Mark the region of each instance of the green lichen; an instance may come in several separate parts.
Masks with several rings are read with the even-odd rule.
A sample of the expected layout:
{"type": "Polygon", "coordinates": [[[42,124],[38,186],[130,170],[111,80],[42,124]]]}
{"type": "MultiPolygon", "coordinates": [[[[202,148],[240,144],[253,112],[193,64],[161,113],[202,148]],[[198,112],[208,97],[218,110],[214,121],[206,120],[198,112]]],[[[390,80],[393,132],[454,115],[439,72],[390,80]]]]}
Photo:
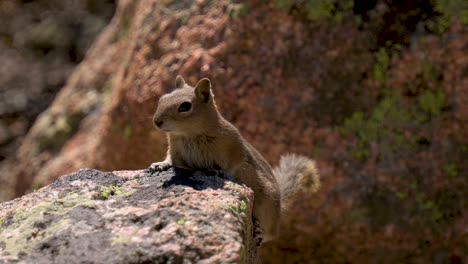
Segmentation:
{"type": "Polygon", "coordinates": [[[417,213],[415,218],[426,224],[432,225],[437,223],[441,221],[444,216],[444,208],[442,208],[440,203],[435,198],[428,195],[421,190],[413,195],[414,197],[412,201],[412,211],[417,213]]]}
{"type": "Polygon", "coordinates": [[[133,192],[134,194],[134,190],[130,191],[123,191],[121,187],[117,186],[110,184],[112,185],[106,186],[101,186],[101,189],[98,196],[100,199],[105,200],[109,199],[112,196],[127,196],[132,194],[133,192]]]}
{"type": "Polygon", "coordinates": [[[132,128],[130,124],[127,124],[124,129],[124,139],[127,140],[132,136],[132,128]]]}
{"type": "Polygon", "coordinates": [[[380,47],[378,51],[375,53],[375,57],[376,61],[373,68],[373,73],[374,79],[378,81],[379,83],[383,85],[387,79],[388,71],[390,67],[391,58],[399,54],[403,48],[401,44],[395,43],[391,41],[387,41],[384,47],[380,47]]]}
{"type": "Polygon", "coordinates": [[[376,54],[376,63],[373,70],[374,75],[374,79],[382,83],[387,79],[387,73],[390,66],[390,55],[385,48],[381,47],[379,50],[376,54]]]}
{"type": "Polygon", "coordinates": [[[125,194],[119,186],[111,185],[107,186],[102,186],[99,194],[99,198],[103,200],[107,200],[110,196],[118,196],[125,195],[125,194]]]}
{"type": "Polygon", "coordinates": [[[239,255],[240,263],[247,263],[247,255],[245,245],[241,245],[240,249],[239,250],[239,255]]]}
{"type": "MultiPolygon", "coordinates": [[[[82,120],[94,109],[101,99],[100,93],[92,89],[84,93],[79,95],[81,99],[74,107],[78,110],[59,113],[54,113],[48,112],[39,119],[33,129],[38,132],[35,139],[38,143],[39,151],[59,151],[65,143],[73,136],[74,136],[79,129],[82,120]]],[[[64,96],[59,98],[61,100],[68,97],[64,96]]],[[[74,94],[76,98],[77,94],[74,94]]]]}
{"type": "Polygon", "coordinates": [[[112,93],[115,82],[115,78],[116,77],[112,76],[105,82],[103,89],[103,105],[107,105],[111,102],[112,98],[112,93]]]}
{"type": "Polygon", "coordinates": [[[364,201],[363,206],[364,204],[365,212],[370,224],[377,227],[383,227],[388,224],[392,223],[397,224],[402,222],[401,211],[404,205],[401,200],[397,199],[396,195],[392,191],[387,189],[381,190],[376,190],[369,194],[364,201]]]}
{"type": "Polygon", "coordinates": [[[408,133],[411,129],[440,116],[446,104],[446,96],[443,91],[426,89],[417,96],[417,105],[406,105],[402,103],[402,96],[398,92],[384,91],[381,101],[378,104],[370,113],[356,112],[349,117],[345,119],[343,125],[337,128],[339,132],[344,135],[354,135],[358,137],[359,141],[352,152],[353,156],[360,159],[367,159],[370,154],[370,143],[378,143],[382,153],[387,153],[394,154],[403,149],[413,150],[418,140],[422,138],[426,142],[431,142],[431,139],[424,136],[417,137],[411,135],[416,133],[408,133]]]}
{"type": "Polygon", "coordinates": [[[14,256],[22,252],[28,253],[29,252],[36,247],[37,244],[65,230],[70,227],[69,220],[68,218],[63,218],[58,221],[53,223],[44,230],[39,230],[34,228],[33,224],[37,221],[41,219],[39,216],[33,216],[32,218],[27,220],[16,228],[10,227],[0,232],[0,237],[5,238],[0,240],[0,242],[4,243],[5,247],[5,251],[14,256]]]}
{"type": "Polygon", "coordinates": [[[312,22],[317,22],[325,20],[331,20],[337,22],[341,22],[345,14],[353,9],[354,5],[354,1],[352,0],[336,1],[338,0],[305,0],[307,1],[299,0],[276,0],[276,6],[282,9],[287,10],[291,10],[291,8],[299,6],[303,7],[305,14],[306,19],[312,22]]]}
{"type": "Polygon", "coordinates": [[[119,17],[121,17],[119,25],[118,40],[122,40],[126,38],[128,35],[130,31],[130,21],[127,15],[123,14],[119,17]]]}
{"type": "Polygon", "coordinates": [[[459,175],[460,173],[460,168],[457,163],[453,162],[450,162],[444,166],[444,170],[447,174],[447,175],[451,177],[455,177],[459,175]]]}
{"type": "Polygon", "coordinates": [[[456,19],[463,23],[464,25],[468,25],[468,3],[464,0],[431,0],[435,10],[441,15],[434,20],[429,22],[428,27],[433,31],[437,33],[441,33],[446,32],[450,25],[452,20],[456,19]]]}
{"type": "Polygon", "coordinates": [[[74,135],[77,131],[82,120],[86,114],[80,111],[67,115],[53,116],[49,113],[40,118],[37,123],[37,129],[42,132],[38,135],[37,140],[39,147],[40,151],[49,150],[53,151],[58,150],[64,145],[66,141],[74,135]]]}
{"type": "Polygon", "coordinates": [[[51,214],[62,215],[67,213],[73,208],[78,205],[87,206],[93,206],[95,203],[90,199],[76,193],[72,193],[63,197],[54,200],[46,199],[39,204],[32,208],[27,210],[20,210],[16,212],[13,218],[13,225],[18,225],[27,220],[37,220],[36,217],[41,217],[43,212],[47,212],[51,214]]]}
{"type": "Polygon", "coordinates": [[[143,251],[137,250],[135,251],[130,253],[129,256],[134,257],[141,257],[145,255],[145,253],[141,252],[143,251]]]}
{"type": "Polygon", "coordinates": [[[120,244],[126,244],[131,243],[131,237],[123,235],[120,235],[116,236],[112,239],[111,244],[111,245],[120,244]]]}
{"type": "Polygon", "coordinates": [[[39,183],[33,183],[32,185],[32,189],[35,190],[37,190],[43,187],[43,184],[39,183]]]}
{"type": "Polygon", "coordinates": [[[179,219],[177,222],[177,224],[182,226],[185,225],[186,221],[185,219],[179,219]]]}
{"type": "Polygon", "coordinates": [[[401,191],[399,192],[397,192],[395,193],[397,197],[401,200],[404,200],[408,198],[408,193],[401,191]]]}
{"type": "Polygon", "coordinates": [[[465,154],[468,154],[468,145],[464,145],[464,144],[460,146],[460,151],[465,154]]]}
{"type": "Polygon", "coordinates": [[[417,223],[418,224],[434,225],[444,222],[447,215],[451,213],[443,203],[447,203],[452,201],[445,198],[440,199],[435,196],[429,196],[419,189],[412,191],[410,196],[407,192],[393,192],[392,190],[384,188],[385,189],[377,189],[362,198],[360,204],[348,212],[346,219],[353,223],[367,223],[377,228],[381,228],[391,224],[407,226],[417,223]]]}
{"type": "Polygon", "coordinates": [[[460,201],[463,200],[457,192],[451,189],[447,188],[448,189],[443,189],[439,191],[439,192],[432,196],[435,205],[434,209],[432,216],[432,222],[440,224],[451,224],[454,219],[460,214],[462,207],[460,201]]]}
{"type": "Polygon", "coordinates": [[[118,134],[122,136],[124,140],[129,140],[132,136],[134,132],[133,129],[132,125],[129,123],[119,123],[117,122],[112,125],[112,132],[116,134],[118,134]]]}
{"type": "Polygon", "coordinates": [[[247,203],[243,200],[242,200],[237,204],[229,204],[222,206],[224,209],[228,210],[234,214],[237,218],[241,219],[245,218],[248,214],[248,207],[247,203]]]}
{"type": "Polygon", "coordinates": [[[442,110],[446,103],[446,96],[444,92],[439,89],[434,91],[432,90],[425,90],[418,98],[418,103],[420,108],[427,113],[431,117],[437,117],[441,114],[442,110]]]}
{"type": "Polygon", "coordinates": [[[174,0],[162,0],[161,2],[164,7],[169,7],[173,4],[174,0]]]}
{"type": "Polygon", "coordinates": [[[64,216],[77,205],[90,205],[95,203],[91,199],[72,193],[61,198],[53,199],[45,199],[35,206],[31,208],[23,210],[18,210],[13,217],[13,221],[11,225],[6,228],[0,229],[0,243],[5,243],[5,251],[14,256],[22,252],[29,252],[41,242],[67,229],[69,226],[70,219],[64,216]],[[58,220],[52,223],[44,229],[37,228],[35,224],[44,220],[45,211],[49,215],[55,215],[58,220]]]}
{"type": "Polygon", "coordinates": [[[247,208],[247,203],[243,200],[241,200],[239,208],[241,212],[246,213],[247,213],[248,207],[247,208]]]}
{"type": "Polygon", "coordinates": [[[183,16],[185,17],[181,17],[180,20],[180,24],[182,25],[186,25],[188,23],[189,17],[187,16],[183,16]]]}
{"type": "Polygon", "coordinates": [[[367,209],[363,208],[357,208],[350,210],[346,215],[346,220],[352,223],[364,223],[368,218],[368,214],[367,209]]]}
{"type": "Polygon", "coordinates": [[[244,3],[231,3],[228,8],[228,14],[230,17],[234,19],[238,19],[244,17],[248,15],[249,11],[248,5],[244,3]]]}
{"type": "Polygon", "coordinates": [[[436,229],[440,228],[440,225],[451,224],[452,222],[460,212],[460,198],[456,191],[448,189],[443,189],[435,193],[428,193],[424,187],[417,185],[413,185],[414,188],[406,191],[401,191],[395,192],[386,188],[380,188],[373,191],[362,198],[359,204],[347,213],[346,219],[353,223],[366,223],[371,224],[375,227],[380,228],[384,227],[389,224],[394,224],[400,226],[405,226],[422,225],[436,229]]]}
{"type": "Polygon", "coordinates": [[[44,237],[50,237],[60,233],[60,232],[64,231],[70,227],[70,224],[71,220],[67,217],[63,217],[63,218],[54,223],[47,228],[44,233],[44,237]]]}
{"type": "Polygon", "coordinates": [[[82,206],[92,208],[95,206],[95,201],[85,196],[81,195],[77,193],[71,193],[62,198],[55,201],[56,204],[60,205],[60,208],[64,208],[67,209],[67,212],[76,206],[82,206]]]}
{"type": "Polygon", "coordinates": [[[315,159],[318,159],[320,156],[321,148],[318,146],[314,146],[312,149],[311,154],[312,152],[311,156],[315,159]]]}
{"type": "Polygon", "coordinates": [[[4,219],[0,217],[0,229],[3,225],[4,219]]]}
{"type": "Polygon", "coordinates": [[[411,141],[404,136],[404,127],[414,121],[411,112],[401,106],[400,102],[401,98],[397,93],[387,93],[369,116],[367,116],[362,112],[356,112],[344,121],[344,124],[338,128],[339,132],[345,135],[353,134],[359,137],[360,141],[353,154],[356,158],[365,159],[370,155],[370,151],[369,147],[371,142],[378,142],[383,143],[381,147],[391,152],[395,152],[401,147],[411,145],[411,141]]]}

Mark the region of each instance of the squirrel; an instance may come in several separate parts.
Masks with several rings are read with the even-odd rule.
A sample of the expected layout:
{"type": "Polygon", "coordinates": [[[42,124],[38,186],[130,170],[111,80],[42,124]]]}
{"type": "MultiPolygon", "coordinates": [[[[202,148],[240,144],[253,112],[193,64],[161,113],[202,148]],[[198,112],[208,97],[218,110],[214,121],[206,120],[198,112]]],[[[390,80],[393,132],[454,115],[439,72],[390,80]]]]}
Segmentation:
{"type": "Polygon", "coordinates": [[[254,193],[253,217],[254,223],[254,238],[258,246],[277,237],[280,217],[289,207],[290,199],[293,194],[309,181],[315,190],[319,185],[318,173],[314,161],[302,156],[288,154],[281,157],[279,167],[274,170],[259,152],[241,136],[237,128],[223,117],[219,112],[215,102],[210,80],[206,78],[199,80],[195,87],[189,86],[179,74],[175,82],[175,89],[171,92],[162,96],[159,101],[153,120],[156,127],[167,133],[168,141],[168,148],[166,160],[151,164],[149,168],[150,172],[167,170],[170,166],[189,169],[220,169],[233,176],[235,180],[251,188],[254,193]]]}

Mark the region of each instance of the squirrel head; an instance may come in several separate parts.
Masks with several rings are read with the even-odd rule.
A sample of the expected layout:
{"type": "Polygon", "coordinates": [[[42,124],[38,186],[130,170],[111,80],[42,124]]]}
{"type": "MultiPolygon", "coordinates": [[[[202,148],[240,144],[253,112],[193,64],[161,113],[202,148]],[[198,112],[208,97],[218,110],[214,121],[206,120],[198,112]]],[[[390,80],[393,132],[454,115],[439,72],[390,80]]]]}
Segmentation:
{"type": "Polygon", "coordinates": [[[214,101],[214,97],[211,88],[211,83],[208,78],[204,78],[198,81],[195,87],[189,86],[182,77],[178,75],[175,82],[175,89],[171,92],[162,96],[159,100],[157,109],[153,119],[155,126],[162,131],[176,135],[182,135],[186,136],[204,132],[212,126],[218,117],[218,112],[214,101]]]}

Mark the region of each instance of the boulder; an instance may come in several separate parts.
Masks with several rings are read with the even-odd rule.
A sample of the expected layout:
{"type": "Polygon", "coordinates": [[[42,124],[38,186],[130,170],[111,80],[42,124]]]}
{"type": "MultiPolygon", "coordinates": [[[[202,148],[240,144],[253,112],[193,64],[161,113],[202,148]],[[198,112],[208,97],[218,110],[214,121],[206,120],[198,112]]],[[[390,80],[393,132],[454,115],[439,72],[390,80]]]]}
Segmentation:
{"type": "Polygon", "coordinates": [[[269,245],[271,250],[261,252],[263,263],[466,263],[466,235],[468,184],[467,177],[468,131],[468,52],[468,27],[464,24],[447,21],[441,24],[447,30],[438,34],[402,28],[402,19],[409,25],[429,25],[438,21],[433,15],[441,11],[440,6],[429,14],[419,13],[426,11],[410,1],[382,1],[363,9],[362,1],[353,1],[356,7],[344,12],[330,8],[329,0],[314,6],[315,1],[192,1],[120,0],[113,19],[99,37],[49,108],[38,118],[18,151],[18,167],[0,173],[0,182],[13,181],[15,197],[52,182],[59,176],[86,167],[108,171],[143,168],[163,158],[166,152],[166,138],[153,128],[151,121],[159,96],[173,89],[175,76],[181,73],[190,85],[203,77],[210,77],[220,112],[238,128],[242,135],[274,166],[281,154],[292,152],[315,158],[322,179],[320,192],[299,194],[291,211],[282,220],[281,237],[269,245]],[[315,10],[328,12],[336,18],[312,22],[308,13],[315,10]],[[394,42],[393,33],[404,33],[408,42],[394,42]],[[272,2],[290,2],[284,10],[272,2]],[[415,23],[414,14],[420,14],[422,19],[415,23]],[[403,14],[394,10],[407,10],[403,14]]]}
{"type": "Polygon", "coordinates": [[[81,62],[89,48],[101,31],[108,23],[112,17],[116,6],[115,1],[88,0],[83,1],[67,0],[48,0],[26,1],[5,0],[0,2],[0,16],[2,20],[0,26],[0,173],[0,202],[14,198],[14,188],[16,181],[11,175],[12,168],[16,165],[15,154],[29,129],[37,118],[50,104],[54,100],[55,96],[66,83],[68,78],[76,66],[81,62]]]}
{"type": "Polygon", "coordinates": [[[159,97],[173,89],[175,76],[180,73],[193,86],[202,76],[211,78],[216,99],[222,114],[240,130],[243,136],[261,152],[270,163],[275,164],[283,153],[293,152],[310,156],[312,149],[321,142],[339,142],[340,138],[330,126],[340,121],[351,112],[364,109],[373,99],[362,93],[359,81],[366,71],[372,70],[373,55],[368,52],[370,45],[367,35],[350,25],[314,27],[262,1],[250,1],[243,3],[228,1],[119,1],[114,17],[95,42],[48,109],[37,119],[18,151],[19,166],[14,172],[16,197],[35,187],[50,183],[59,176],[86,167],[108,171],[141,168],[163,158],[166,152],[165,136],[154,129],[151,120],[159,97]],[[275,18],[266,20],[260,17],[275,18]]]}
{"type": "Polygon", "coordinates": [[[171,169],[163,172],[151,174],[144,171],[125,171],[103,172],[97,170],[83,169],[76,173],[62,177],[53,183],[32,193],[11,201],[0,204],[0,263],[193,263],[253,263],[257,261],[256,247],[252,238],[251,210],[253,203],[253,194],[250,189],[232,182],[221,171],[190,171],[171,169]]]}

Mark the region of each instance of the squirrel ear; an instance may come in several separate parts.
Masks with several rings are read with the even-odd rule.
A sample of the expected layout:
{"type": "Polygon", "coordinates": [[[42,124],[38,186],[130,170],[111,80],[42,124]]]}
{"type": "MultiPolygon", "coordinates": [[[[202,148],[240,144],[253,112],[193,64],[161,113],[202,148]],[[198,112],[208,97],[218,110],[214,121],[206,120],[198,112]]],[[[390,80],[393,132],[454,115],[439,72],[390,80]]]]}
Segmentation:
{"type": "Polygon", "coordinates": [[[182,76],[181,75],[177,75],[175,82],[175,85],[176,89],[182,88],[184,87],[186,83],[182,76]]]}
{"type": "Polygon", "coordinates": [[[197,97],[203,100],[203,102],[207,103],[209,101],[211,92],[211,83],[209,79],[207,78],[202,78],[197,84],[195,88],[195,93],[197,97]]]}

